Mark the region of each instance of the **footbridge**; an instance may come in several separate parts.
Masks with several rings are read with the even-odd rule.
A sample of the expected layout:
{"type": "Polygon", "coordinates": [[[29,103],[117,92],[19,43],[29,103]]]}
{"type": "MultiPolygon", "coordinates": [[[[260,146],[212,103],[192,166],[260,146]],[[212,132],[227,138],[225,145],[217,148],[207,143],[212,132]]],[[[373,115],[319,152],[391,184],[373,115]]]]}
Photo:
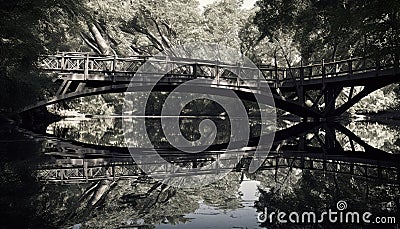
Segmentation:
{"type": "MultiPolygon", "coordinates": [[[[128,57],[112,56],[99,56],[86,53],[59,53],[61,54],[41,56],[39,61],[40,69],[53,77],[54,81],[59,84],[59,88],[52,98],[25,108],[22,112],[26,112],[36,108],[76,98],[93,95],[126,91],[133,77],[140,67],[147,61],[157,64],[163,63],[171,69],[153,89],[161,91],[170,91],[185,82],[199,78],[212,79],[213,83],[211,86],[218,95],[218,90],[234,90],[242,99],[254,100],[254,92],[261,96],[265,94],[266,88],[269,87],[273,95],[273,100],[276,107],[304,118],[311,118],[323,119],[341,115],[356,103],[372,92],[387,85],[400,81],[399,60],[391,57],[381,60],[370,58],[356,58],[332,62],[327,62],[323,60],[319,63],[287,68],[282,68],[275,66],[259,65],[257,69],[252,69],[238,64],[228,64],[212,60],[187,59],[158,56],[132,56],[128,57]],[[250,71],[260,72],[249,82],[243,82],[239,76],[250,71]],[[349,89],[346,101],[338,102],[338,97],[345,88],[349,89]],[[363,86],[361,92],[354,89],[358,86],[363,86]]],[[[142,91],[150,89],[147,81],[135,82],[142,86],[134,87],[134,91],[142,91]]],[[[199,85],[194,91],[201,89],[203,85],[199,85]]]]}

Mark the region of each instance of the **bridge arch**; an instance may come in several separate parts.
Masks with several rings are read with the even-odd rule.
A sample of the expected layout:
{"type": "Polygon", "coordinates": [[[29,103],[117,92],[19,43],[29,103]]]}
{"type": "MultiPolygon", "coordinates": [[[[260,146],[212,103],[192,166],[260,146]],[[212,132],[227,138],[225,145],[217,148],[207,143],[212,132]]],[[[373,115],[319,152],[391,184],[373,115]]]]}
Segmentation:
{"type": "MultiPolygon", "coordinates": [[[[224,85],[223,87],[216,86],[214,87],[204,87],[200,86],[187,88],[189,93],[195,93],[206,89],[209,94],[225,96],[227,94],[223,92],[227,90],[232,90],[237,94],[240,99],[256,102],[255,91],[257,96],[268,103],[263,105],[269,105],[296,115],[302,117],[318,116],[319,115],[316,111],[300,105],[291,101],[285,100],[283,97],[276,95],[271,96],[267,95],[260,90],[256,91],[244,88],[240,88],[233,86],[224,85]]],[[[136,88],[129,87],[129,84],[125,83],[126,84],[119,84],[87,89],[79,91],[70,92],[65,94],[56,96],[48,100],[41,101],[34,105],[25,108],[21,113],[25,113],[37,108],[54,104],[70,100],[94,95],[98,95],[112,93],[137,92],[147,91],[151,89],[162,92],[162,91],[169,92],[173,90],[178,86],[177,84],[171,85],[160,85],[153,87],[144,85],[135,87],[136,88]]]]}

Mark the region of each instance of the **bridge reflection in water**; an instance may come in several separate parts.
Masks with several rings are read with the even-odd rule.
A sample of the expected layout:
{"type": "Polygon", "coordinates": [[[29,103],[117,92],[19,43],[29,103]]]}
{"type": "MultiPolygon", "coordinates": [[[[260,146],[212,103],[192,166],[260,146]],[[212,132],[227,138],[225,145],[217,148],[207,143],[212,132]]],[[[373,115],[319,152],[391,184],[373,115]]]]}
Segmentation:
{"type": "MultiPolygon", "coordinates": [[[[277,174],[279,169],[285,168],[316,171],[349,175],[368,180],[377,180],[383,183],[400,184],[400,155],[388,153],[369,145],[343,126],[337,123],[326,124],[310,123],[301,123],[276,132],[273,147],[267,158],[258,171],[273,170],[277,174]],[[338,141],[339,135],[342,140],[338,141]],[[342,141],[347,138],[347,142],[342,141]]],[[[110,180],[130,179],[138,182],[150,179],[141,170],[132,158],[126,148],[110,146],[97,146],[90,144],[55,141],[49,145],[47,154],[57,157],[56,163],[40,165],[34,174],[38,180],[45,182],[77,183],[110,180]]],[[[227,170],[233,172],[246,173],[254,153],[252,144],[258,144],[257,137],[252,137],[246,152],[228,152],[217,148],[225,146],[222,144],[217,145],[211,150],[198,154],[187,154],[171,149],[159,149],[158,153],[167,161],[163,164],[146,164],[154,169],[154,176],[173,172],[169,163],[188,168],[198,168],[216,161],[222,162],[234,158],[241,158],[240,162],[233,167],[219,167],[220,163],[214,163],[215,167],[202,171],[202,175],[222,173],[227,170]]],[[[181,173],[176,173],[177,178],[200,174],[181,173]]]]}
{"type": "MultiPolygon", "coordinates": [[[[84,227],[110,228],[123,227],[152,228],[185,227],[200,228],[213,227],[224,228],[241,227],[256,228],[261,225],[257,221],[257,214],[267,207],[272,211],[277,209],[283,211],[323,211],[329,208],[335,209],[338,200],[346,200],[350,208],[360,211],[371,211],[376,215],[389,211],[382,209],[382,205],[398,201],[399,193],[399,154],[388,153],[386,148],[376,148],[375,141],[368,145],[363,135],[364,141],[339,124],[304,123],[296,124],[292,123],[278,124],[282,129],[276,133],[273,147],[262,167],[253,174],[248,173],[248,166],[252,157],[253,147],[257,142],[257,136],[252,136],[246,154],[238,153],[242,158],[236,166],[221,169],[233,169],[228,175],[215,183],[202,187],[190,189],[179,189],[161,184],[143,174],[124,146],[116,146],[123,140],[116,137],[120,130],[115,118],[100,125],[101,121],[92,118],[75,125],[76,129],[66,120],[50,125],[47,130],[52,136],[23,131],[23,136],[0,131],[3,138],[10,141],[0,141],[1,150],[9,151],[8,159],[2,160],[3,174],[7,182],[2,181],[2,190],[4,217],[5,225],[19,224],[21,228],[33,227],[31,222],[35,221],[38,228],[68,228],[79,223],[84,227]],[[18,221],[29,217],[30,222],[18,221]],[[29,152],[30,158],[23,153],[29,152]],[[102,132],[97,131],[101,127],[102,132]]],[[[201,154],[187,155],[160,144],[164,150],[159,150],[160,155],[168,161],[183,167],[202,167],[218,160],[224,160],[230,156],[237,157],[236,152],[224,152],[224,137],[212,149],[201,154]]],[[[169,168],[165,165],[155,165],[156,172],[163,173],[169,168]]],[[[205,172],[218,173],[218,168],[205,172]]],[[[396,140],[398,134],[393,129],[396,140]]],[[[184,178],[185,174],[176,174],[184,178]]]]}

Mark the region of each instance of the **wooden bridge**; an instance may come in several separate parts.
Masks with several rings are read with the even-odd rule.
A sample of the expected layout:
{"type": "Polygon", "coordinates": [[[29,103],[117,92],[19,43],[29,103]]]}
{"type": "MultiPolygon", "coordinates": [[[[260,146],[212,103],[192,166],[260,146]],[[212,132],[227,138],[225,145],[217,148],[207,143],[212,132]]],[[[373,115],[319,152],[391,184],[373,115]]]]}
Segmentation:
{"type": "MultiPolygon", "coordinates": [[[[257,69],[241,66],[241,64],[228,64],[210,60],[187,59],[164,57],[136,56],[127,57],[109,56],[96,56],[86,53],[62,53],[55,55],[41,56],[39,63],[41,69],[45,72],[54,76],[54,81],[62,83],[54,97],[25,108],[23,112],[39,107],[57,103],[62,101],[91,95],[126,91],[135,73],[147,61],[160,65],[164,64],[169,67],[170,71],[157,85],[153,90],[170,91],[180,84],[198,78],[213,79],[212,88],[223,90],[234,90],[243,99],[254,100],[253,91],[263,96],[268,86],[271,90],[276,107],[304,118],[327,118],[340,115],[356,103],[373,91],[400,80],[399,60],[389,57],[383,61],[365,58],[357,58],[333,62],[326,62],[290,68],[273,67],[261,64],[257,69]],[[348,100],[342,104],[338,104],[337,99],[339,95],[346,87],[350,88],[348,100]],[[239,76],[250,71],[261,72],[248,82],[244,83],[239,76]],[[355,94],[354,86],[364,86],[363,90],[355,94]],[[249,93],[249,87],[253,93],[249,93]]],[[[148,89],[148,82],[137,82],[140,86],[133,89],[139,91],[148,89]]],[[[194,92],[204,85],[199,85],[199,88],[193,88],[194,92]]],[[[219,90],[214,90],[217,94],[219,90]]]]}
{"type": "MultiPolygon", "coordinates": [[[[319,171],[329,173],[336,173],[345,174],[361,178],[377,180],[381,182],[396,184],[400,183],[400,168],[398,163],[369,160],[360,161],[359,158],[332,156],[328,156],[319,154],[292,152],[286,152],[282,153],[271,153],[266,159],[264,163],[258,170],[277,170],[283,168],[295,168],[305,170],[319,171]]],[[[45,182],[82,183],[101,180],[132,179],[147,179],[147,177],[130,157],[116,159],[61,159],[57,160],[58,165],[47,166],[43,166],[35,171],[35,177],[39,180],[45,182]]],[[[251,157],[244,157],[238,165],[230,168],[217,166],[221,163],[215,163],[214,167],[200,172],[192,173],[188,172],[180,173],[175,172],[175,176],[182,177],[224,173],[232,171],[237,172],[247,171],[247,167],[252,159],[251,157]]],[[[187,167],[189,165],[195,168],[201,164],[210,163],[216,160],[221,160],[218,153],[204,158],[188,158],[182,157],[166,158],[187,167]]],[[[174,173],[169,170],[170,166],[167,162],[164,164],[153,164],[154,170],[152,176],[174,173]]]]}

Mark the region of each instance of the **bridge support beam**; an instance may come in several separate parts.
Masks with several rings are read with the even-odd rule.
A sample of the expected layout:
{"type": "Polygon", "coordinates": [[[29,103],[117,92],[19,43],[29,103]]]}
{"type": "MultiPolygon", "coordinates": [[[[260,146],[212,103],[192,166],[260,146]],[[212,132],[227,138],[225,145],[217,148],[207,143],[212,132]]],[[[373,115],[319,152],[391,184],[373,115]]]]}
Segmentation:
{"type": "Polygon", "coordinates": [[[336,108],[336,100],[337,98],[340,94],[342,90],[342,88],[328,88],[324,90],[324,102],[325,106],[324,111],[324,117],[328,117],[333,113],[336,108]]]}

